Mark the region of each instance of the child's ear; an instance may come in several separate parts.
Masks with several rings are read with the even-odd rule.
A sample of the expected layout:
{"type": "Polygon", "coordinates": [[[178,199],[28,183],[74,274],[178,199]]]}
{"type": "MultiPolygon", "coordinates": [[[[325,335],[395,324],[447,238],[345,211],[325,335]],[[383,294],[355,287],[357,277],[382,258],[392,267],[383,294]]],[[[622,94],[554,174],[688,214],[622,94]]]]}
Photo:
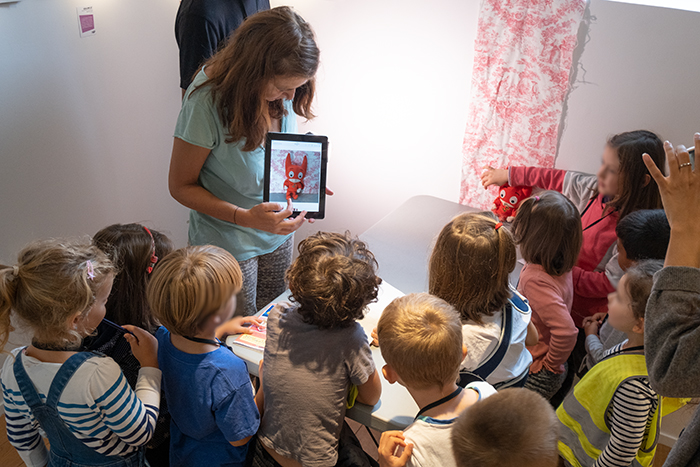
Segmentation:
{"type": "Polygon", "coordinates": [[[651,176],[649,174],[645,174],[644,179],[643,187],[645,187],[649,184],[651,180],[651,176]]]}
{"type": "Polygon", "coordinates": [[[632,330],[634,332],[638,334],[644,334],[644,318],[638,318],[636,323],[632,330]]]}
{"type": "Polygon", "coordinates": [[[389,364],[385,364],[382,368],[382,373],[385,379],[391,384],[393,384],[397,382],[399,378],[395,371],[389,364]]]}
{"type": "Polygon", "coordinates": [[[73,316],[69,317],[68,322],[69,328],[75,330],[77,330],[79,325],[83,318],[81,312],[76,312],[73,316]]]}

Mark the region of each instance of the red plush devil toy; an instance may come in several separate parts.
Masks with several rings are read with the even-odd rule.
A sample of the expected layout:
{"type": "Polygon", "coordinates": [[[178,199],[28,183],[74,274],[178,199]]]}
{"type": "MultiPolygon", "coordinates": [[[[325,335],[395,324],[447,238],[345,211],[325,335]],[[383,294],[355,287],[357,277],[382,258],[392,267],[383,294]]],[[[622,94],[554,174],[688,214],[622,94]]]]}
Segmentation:
{"type": "Polygon", "coordinates": [[[296,165],[292,164],[291,153],[288,152],[285,163],[286,178],[284,185],[286,188],[286,199],[292,199],[296,200],[304,188],[303,180],[305,176],[307,168],[307,158],[305,155],[301,165],[296,165]]]}
{"type": "Polygon", "coordinates": [[[512,187],[507,183],[499,187],[499,195],[493,203],[492,210],[498,217],[500,221],[512,222],[515,217],[518,206],[523,200],[531,196],[532,192],[532,188],[527,186],[518,186],[512,187]]]}

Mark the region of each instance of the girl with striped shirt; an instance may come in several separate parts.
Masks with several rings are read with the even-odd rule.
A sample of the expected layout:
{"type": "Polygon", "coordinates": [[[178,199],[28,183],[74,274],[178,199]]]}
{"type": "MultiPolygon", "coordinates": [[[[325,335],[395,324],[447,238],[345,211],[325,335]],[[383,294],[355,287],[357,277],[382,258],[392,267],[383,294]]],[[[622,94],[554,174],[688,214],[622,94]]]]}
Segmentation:
{"type": "MultiPolygon", "coordinates": [[[[628,270],[618,283],[617,292],[609,295],[608,312],[608,322],[614,328],[625,333],[627,337],[625,341],[608,350],[602,359],[579,382],[557,410],[560,426],[559,450],[567,465],[582,467],[596,467],[651,466],[655,452],[661,416],[660,398],[650,385],[644,355],[644,316],[646,303],[651,293],[653,274],[664,266],[661,261],[650,260],[640,262],[628,270]]],[[[597,322],[593,321],[587,326],[597,326],[597,322]]]]}
{"type": "Polygon", "coordinates": [[[0,269],[0,347],[5,345],[12,330],[11,320],[27,325],[32,333],[32,345],[15,349],[5,361],[0,375],[7,426],[8,438],[27,466],[67,466],[76,464],[117,467],[145,465],[143,449],[152,436],[158,414],[161,374],[157,362],[157,340],[147,332],[134,326],[125,326],[126,337],[141,365],[135,391],[130,388],[119,367],[111,358],[88,352],[78,352],[83,337],[93,333],[102,320],[114,277],[114,268],[105,255],[96,247],[83,244],[49,241],[31,244],[20,253],[17,266],[0,269]],[[42,436],[47,437],[50,443],[50,452],[45,446],[42,436]]]}

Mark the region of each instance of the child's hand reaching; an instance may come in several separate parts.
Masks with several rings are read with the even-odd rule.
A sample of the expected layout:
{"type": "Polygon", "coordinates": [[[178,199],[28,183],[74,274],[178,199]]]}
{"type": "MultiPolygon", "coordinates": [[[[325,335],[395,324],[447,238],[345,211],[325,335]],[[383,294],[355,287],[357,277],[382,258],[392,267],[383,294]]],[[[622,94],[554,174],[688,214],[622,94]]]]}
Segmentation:
{"type": "Polygon", "coordinates": [[[222,339],[229,335],[236,334],[250,334],[252,331],[250,326],[244,326],[244,324],[255,325],[259,325],[263,324],[263,320],[258,317],[252,316],[237,316],[217,327],[215,332],[216,338],[222,339]]]}
{"type": "Polygon", "coordinates": [[[131,325],[124,325],[123,327],[134,334],[124,334],[125,338],[130,345],[133,354],[137,359],[141,365],[141,367],[151,367],[158,368],[158,361],[157,357],[158,343],[157,339],[147,331],[139,327],[131,325]]]}
{"type": "Polygon", "coordinates": [[[402,431],[387,431],[382,433],[378,449],[380,467],[401,467],[406,466],[411,456],[413,445],[405,442],[405,438],[402,431]]]}
{"type": "Polygon", "coordinates": [[[586,336],[593,335],[597,335],[599,327],[602,322],[602,318],[606,314],[602,313],[598,313],[592,316],[584,318],[582,323],[584,330],[586,336]],[[601,314],[603,316],[597,316],[601,314]]]}
{"type": "Polygon", "coordinates": [[[486,166],[480,177],[481,179],[482,185],[486,188],[491,185],[495,185],[499,186],[503,185],[508,182],[508,169],[496,169],[490,166],[486,166]]]}
{"type": "Polygon", "coordinates": [[[371,336],[372,339],[370,343],[370,345],[374,346],[379,347],[378,338],[377,329],[376,327],[372,329],[371,336]]]}

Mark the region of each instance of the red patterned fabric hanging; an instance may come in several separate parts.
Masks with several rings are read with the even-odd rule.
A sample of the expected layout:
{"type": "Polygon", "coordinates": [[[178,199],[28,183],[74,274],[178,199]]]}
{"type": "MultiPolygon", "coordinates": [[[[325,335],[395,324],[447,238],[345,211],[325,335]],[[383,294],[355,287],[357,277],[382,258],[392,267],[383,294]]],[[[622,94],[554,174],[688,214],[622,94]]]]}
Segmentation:
{"type": "Polygon", "coordinates": [[[578,27],[586,7],[586,0],[482,0],[476,41],[468,122],[464,140],[460,203],[488,209],[496,196],[496,189],[484,191],[479,178],[484,166],[489,165],[500,168],[510,165],[553,167],[555,158],[563,104],[568,88],[573,52],[576,45],[578,27]]]}

